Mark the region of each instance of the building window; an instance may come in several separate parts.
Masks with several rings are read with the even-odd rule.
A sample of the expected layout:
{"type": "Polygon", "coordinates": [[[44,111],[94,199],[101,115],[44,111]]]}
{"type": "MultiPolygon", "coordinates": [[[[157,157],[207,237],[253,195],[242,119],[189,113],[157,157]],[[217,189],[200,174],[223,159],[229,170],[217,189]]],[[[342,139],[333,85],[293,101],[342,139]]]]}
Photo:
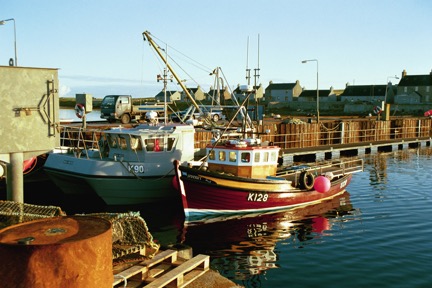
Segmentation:
{"type": "Polygon", "coordinates": [[[426,92],[430,92],[430,86],[426,86],[426,92]]]}
{"type": "Polygon", "coordinates": [[[418,86],[416,86],[415,89],[416,92],[418,92],[418,86]]]}
{"type": "Polygon", "coordinates": [[[407,87],[404,87],[404,93],[407,93],[407,87]]]}

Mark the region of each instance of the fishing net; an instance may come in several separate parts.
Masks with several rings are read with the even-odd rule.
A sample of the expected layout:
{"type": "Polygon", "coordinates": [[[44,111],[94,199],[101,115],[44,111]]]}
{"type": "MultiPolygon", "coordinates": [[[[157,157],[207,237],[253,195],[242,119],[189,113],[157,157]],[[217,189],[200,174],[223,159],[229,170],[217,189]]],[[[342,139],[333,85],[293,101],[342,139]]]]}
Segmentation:
{"type": "MultiPolygon", "coordinates": [[[[114,265],[121,263],[131,262],[145,258],[152,258],[158,252],[160,245],[154,242],[151,234],[144,219],[140,216],[139,212],[130,212],[126,213],[98,213],[84,214],[87,216],[99,217],[111,222],[112,226],[112,248],[114,265]]],[[[39,219],[60,216],[66,216],[66,213],[61,210],[61,208],[54,206],[42,206],[11,201],[0,201],[0,229],[13,225],[39,219]]]]}
{"type": "MultiPolygon", "coordinates": [[[[127,213],[99,213],[85,214],[89,216],[99,217],[110,221],[112,225],[113,249],[113,259],[118,259],[129,255],[138,253],[139,255],[151,258],[158,252],[160,245],[154,242],[151,234],[144,219],[140,216],[139,212],[129,212],[127,213]]],[[[131,257],[125,257],[126,259],[131,257]]],[[[121,263],[121,260],[117,261],[121,263]]]]}
{"type": "Polygon", "coordinates": [[[42,206],[11,201],[0,201],[0,229],[9,226],[29,221],[58,216],[66,216],[66,213],[61,210],[61,208],[54,206],[42,206]]]}

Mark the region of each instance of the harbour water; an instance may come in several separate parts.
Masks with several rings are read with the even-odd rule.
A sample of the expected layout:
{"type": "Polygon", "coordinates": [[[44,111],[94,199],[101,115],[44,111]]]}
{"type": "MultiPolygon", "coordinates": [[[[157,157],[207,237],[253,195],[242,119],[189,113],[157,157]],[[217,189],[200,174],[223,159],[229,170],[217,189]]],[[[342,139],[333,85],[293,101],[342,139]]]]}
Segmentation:
{"type": "MultiPolygon", "coordinates": [[[[73,122],[82,122],[82,120],[76,116],[75,110],[70,108],[66,109],[67,108],[61,108],[59,112],[59,116],[60,120],[70,120],[73,122]]],[[[93,111],[87,114],[86,115],[87,121],[105,121],[105,120],[100,118],[100,109],[94,109],[93,111]]]]}
{"type": "Polygon", "coordinates": [[[429,287],[432,283],[432,226],[429,220],[432,214],[432,178],[430,172],[432,157],[432,148],[426,147],[364,156],[365,171],[355,174],[345,194],[317,205],[271,214],[221,221],[199,225],[185,224],[180,202],[156,205],[145,205],[133,207],[107,207],[97,199],[91,197],[84,199],[63,196],[50,182],[38,182],[25,184],[25,202],[46,205],[58,205],[70,215],[75,213],[140,211],[156,241],[163,245],[180,244],[191,246],[194,254],[204,253],[211,256],[211,267],[235,282],[246,287],[429,287]]]}

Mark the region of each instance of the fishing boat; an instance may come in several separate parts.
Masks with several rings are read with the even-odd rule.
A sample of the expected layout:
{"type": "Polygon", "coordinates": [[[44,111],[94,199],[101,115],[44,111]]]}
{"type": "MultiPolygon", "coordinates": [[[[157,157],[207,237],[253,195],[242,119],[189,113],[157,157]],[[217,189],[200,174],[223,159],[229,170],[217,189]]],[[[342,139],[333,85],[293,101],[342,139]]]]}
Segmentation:
{"type": "Polygon", "coordinates": [[[65,127],[61,135],[61,146],[49,154],[44,165],[45,172],[54,183],[66,194],[81,194],[96,193],[107,205],[129,205],[154,202],[169,199],[179,199],[172,187],[173,171],[172,163],[176,158],[186,162],[194,159],[194,127],[190,125],[178,124],[154,125],[142,124],[132,128],[124,128],[120,127],[107,130],[94,130],[75,127],[65,127]]]}
{"type": "Polygon", "coordinates": [[[183,164],[179,161],[174,161],[176,173],[176,188],[180,191],[186,220],[192,221],[197,218],[206,217],[210,215],[249,213],[263,212],[289,208],[316,203],[343,193],[350,182],[353,173],[363,171],[363,160],[358,158],[329,161],[307,164],[284,166],[280,165],[280,147],[268,141],[262,142],[253,127],[239,129],[236,138],[231,135],[222,139],[223,134],[218,133],[206,147],[206,157],[201,161],[193,161],[183,164]]]}

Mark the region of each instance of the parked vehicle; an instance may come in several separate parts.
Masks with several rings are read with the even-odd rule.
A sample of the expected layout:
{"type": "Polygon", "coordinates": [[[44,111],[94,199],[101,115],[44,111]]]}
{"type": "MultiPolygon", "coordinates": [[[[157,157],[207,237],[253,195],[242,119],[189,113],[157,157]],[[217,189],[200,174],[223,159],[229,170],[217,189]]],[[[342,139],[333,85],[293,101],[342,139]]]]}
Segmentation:
{"type": "Polygon", "coordinates": [[[120,120],[122,124],[127,124],[134,120],[145,120],[146,113],[153,111],[157,113],[159,117],[163,117],[165,108],[163,104],[153,104],[133,105],[133,100],[131,95],[108,95],[103,98],[101,105],[101,118],[107,120],[111,123],[120,120]]]}
{"type": "Polygon", "coordinates": [[[184,122],[190,119],[198,119],[202,118],[207,117],[214,122],[216,122],[222,119],[224,120],[226,118],[224,114],[223,113],[223,107],[219,106],[205,105],[200,105],[199,107],[201,111],[202,112],[196,112],[196,109],[192,106],[184,110],[177,112],[172,113],[170,116],[171,121],[176,122],[184,122]]]}

